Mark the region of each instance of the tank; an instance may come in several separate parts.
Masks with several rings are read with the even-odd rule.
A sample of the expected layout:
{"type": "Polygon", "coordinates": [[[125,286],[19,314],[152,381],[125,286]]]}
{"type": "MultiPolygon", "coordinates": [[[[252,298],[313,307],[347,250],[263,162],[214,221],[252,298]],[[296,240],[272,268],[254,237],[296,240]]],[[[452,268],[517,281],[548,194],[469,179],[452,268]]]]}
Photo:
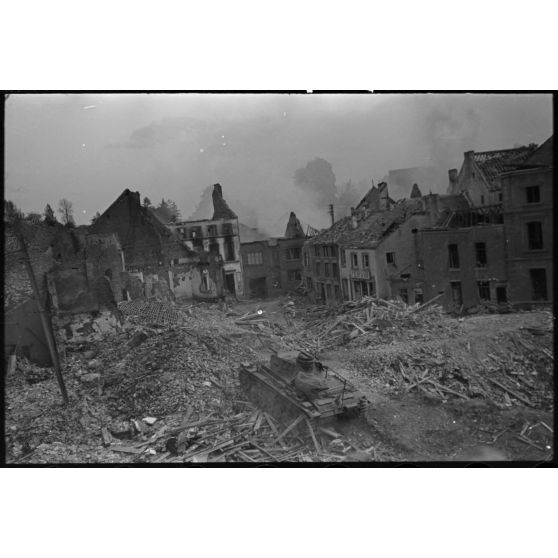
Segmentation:
{"type": "MultiPolygon", "coordinates": [[[[353,419],[364,415],[369,403],[365,396],[352,384],[338,373],[330,369],[315,359],[309,360],[307,354],[301,357],[302,353],[293,352],[273,353],[269,360],[269,365],[262,363],[256,365],[242,364],[239,370],[240,387],[246,394],[248,399],[262,410],[269,414],[285,425],[301,415],[317,426],[327,426],[338,419],[353,419]],[[317,379],[320,386],[315,396],[299,389],[301,385],[299,379],[310,372],[317,379]]],[[[301,423],[301,429],[306,426],[301,423]]]]}

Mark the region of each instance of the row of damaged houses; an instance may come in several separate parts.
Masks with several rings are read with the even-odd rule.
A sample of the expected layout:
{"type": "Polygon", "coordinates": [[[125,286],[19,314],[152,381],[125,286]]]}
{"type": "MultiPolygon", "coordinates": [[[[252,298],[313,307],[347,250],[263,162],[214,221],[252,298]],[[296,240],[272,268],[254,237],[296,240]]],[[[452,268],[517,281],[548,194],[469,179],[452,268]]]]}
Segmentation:
{"type": "Polygon", "coordinates": [[[390,198],[386,182],[373,187],[348,216],[306,241],[303,248],[303,275],[307,290],[315,301],[334,304],[344,300],[355,300],[367,295],[385,298],[400,298],[409,304],[426,302],[436,297],[448,310],[463,310],[485,303],[512,303],[520,306],[551,302],[553,278],[552,252],[553,200],[553,137],[541,145],[486,152],[466,152],[461,170],[450,169],[447,194],[423,194],[415,184],[409,198],[395,201],[390,198]]]}
{"type": "MultiPolygon", "coordinates": [[[[151,209],[141,204],[140,193],[127,189],[89,226],[70,228],[57,224],[22,222],[20,226],[43,302],[49,309],[58,332],[63,331],[66,339],[80,340],[81,333],[96,331],[100,333],[118,326],[118,303],[140,299],[218,301],[227,296],[271,296],[291,290],[300,285],[302,274],[300,252],[306,238],[296,216],[292,214],[287,225],[286,238],[260,240],[263,236],[243,225],[224,199],[221,186],[215,183],[212,194],[214,210],[211,219],[163,223],[151,209]],[[266,257],[272,252],[271,273],[263,264],[262,250],[266,257]],[[241,235],[246,242],[241,245],[241,235]]],[[[39,364],[50,364],[50,356],[17,236],[8,226],[6,230],[5,261],[5,343],[6,355],[15,351],[27,356],[39,364]]]]}

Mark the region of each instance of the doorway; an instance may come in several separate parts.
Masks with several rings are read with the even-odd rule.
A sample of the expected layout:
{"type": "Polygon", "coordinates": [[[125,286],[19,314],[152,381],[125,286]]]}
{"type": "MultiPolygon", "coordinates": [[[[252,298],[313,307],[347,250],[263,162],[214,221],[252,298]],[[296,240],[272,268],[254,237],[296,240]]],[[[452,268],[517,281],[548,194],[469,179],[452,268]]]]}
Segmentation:
{"type": "Polygon", "coordinates": [[[506,287],[504,286],[497,286],[496,289],[496,295],[497,303],[500,304],[507,303],[507,296],[506,287]]]}
{"type": "Polygon", "coordinates": [[[229,273],[225,273],[225,287],[228,292],[232,294],[236,294],[235,283],[234,272],[227,272],[229,273]]]}

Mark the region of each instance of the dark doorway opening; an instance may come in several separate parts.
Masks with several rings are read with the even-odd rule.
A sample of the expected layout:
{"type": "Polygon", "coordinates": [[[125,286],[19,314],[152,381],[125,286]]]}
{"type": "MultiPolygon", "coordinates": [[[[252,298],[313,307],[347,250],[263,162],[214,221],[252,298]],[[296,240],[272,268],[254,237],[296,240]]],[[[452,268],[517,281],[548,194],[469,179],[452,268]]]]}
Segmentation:
{"type": "Polygon", "coordinates": [[[504,286],[497,286],[496,289],[496,293],[497,303],[501,304],[502,303],[506,303],[507,301],[507,296],[506,287],[504,286]]]}
{"type": "Polygon", "coordinates": [[[462,295],[461,282],[456,281],[454,282],[450,282],[451,287],[452,301],[455,306],[460,307],[463,305],[463,299],[462,295]]]}
{"type": "Polygon", "coordinates": [[[236,294],[235,285],[234,272],[230,272],[232,273],[225,273],[225,286],[227,291],[232,294],[236,294]]]}
{"type": "Polygon", "coordinates": [[[251,296],[259,298],[266,298],[267,296],[266,278],[262,277],[260,278],[250,279],[249,284],[250,292],[251,296]]]}
{"type": "Polygon", "coordinates": [[[530,272],[532,291],[532,297],[534,301],[543,300],[547,300],[547,292],[546,273],[546,269],[531,269],[530,272]]]}

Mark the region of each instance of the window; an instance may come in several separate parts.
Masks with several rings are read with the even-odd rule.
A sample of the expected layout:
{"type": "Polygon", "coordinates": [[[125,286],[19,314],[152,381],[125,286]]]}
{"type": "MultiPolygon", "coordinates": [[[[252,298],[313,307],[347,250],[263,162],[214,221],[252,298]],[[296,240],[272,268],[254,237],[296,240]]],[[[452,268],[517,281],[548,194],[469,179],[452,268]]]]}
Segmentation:
{"type": "Polygon", "coordinates": [[[329,247],[327,246],[323,246],[323,255],[324,257],[328,257],[329,255],[329,247]]]}
{"type": "Polygon", "coordinates": [[[348,298],[348,280],[346,279],[342,279],[342,286],[343,294],[345,298],[348,298]]]}
{"type": "Polygon", "coordinates": [[[300,247],[296,247],[294,248],[290,248],[286,250],[286,259],[289,260],[299,260],[301,257],[301,249],[300,247]]]}
{"type": "Polygon", "coordinates": [[[321,263],[319,262],[315,262],[315,272],[317,276],[320,276],[321,274],[321,263]]]}
{"type": "Polygon", "coordinates": [[[236,259],[235,256],[235,251],[233,239],[229,237],[225,239],[224,247],[225,249],[225,257],[226,261],[233,261],[236,259]]]}
{"type": "Polygon", "coordinates": [[[449,267],[453,269],[458,269],[459,267],[459,259],[458,248],[457,244],[449,244],[448,246],[449,258],[449,267]]]}
{"type": "Polygon", "coordinates": [[[392,264],[395,265],[395,253],[393,252],[387,252],[386,255],[386,261],[388,264],[392,264]]]}
{"type": "Polygon", "coordinates": [[[540,189],[538,185],[536,186],[531,186],[526,188],[526,199],[527,203],[539,203],[540,201],[540,189]]]}
{"type": "Polygon", "coordinates": [[[289,270],[288,273],[288,280],[291,281],[301,281],[302,277],[301,272],[300,270],[289,270]]]}
{"type": "Polygon", "coordinates": [[[217,227],[216,225],[208,225],[207,232],[209,237],[210,236],[217,236],[218,232],[217,227]]]}
{"type": "Polygon", "coordinates": [[[335,278],[338,274],[338,265],[336,263],[332,263],[332,274],[335,278]]]}
{"type": "Polygon", "coordinates": [[[414,293],[415,303],[421,304],[424,302],[424,298],[422,289],[420,288],[416,288],[418,289],[414,289],[414,293]]]}
{"type": "Polygon", "coordinates": [[[263,265],[263,253],[261,252],[253,252],[247,254],[247,263],[249,266],[262,265],[263,265]]]}
{"type": "Polygon", "coordinates": [[[341,249],[341,267],[346,267],[346,254],[345,250],[341,249]]]}
{"type": "Polygon", "coordinates": [[[303,262],[305,267],[307,267],[309,264],[309,255],[307,251],[305,250],[303,253],[303,262]]]}
{"type": "Polygon", "coordinates": [[[502,200],[502,193],[499,193],[498,196],[498,200],[501,204],[502,200]]]}
{"type": "Polygon", "coordinates": [[[530,273],[532,292],[532,297],[534,301],[541,300],[547,300],[546,269],[530,269],[530,273]]]}
{"type": "Polygon", "coordinates": [[[334,295],[335,299],[339,300],[340,298],[340,290],[338,285],[334,285],[334,295]]]}
{"type": "Polygon", "coordinates": [[[308,290],[312,290],[313,284],[312,278],[308,277],[306,277],[306,285],[308,290]]]}
{"type": "Polygon", "coordinates": [[[476,267],[484,268],[487,264],[486,245],[485,243],[475,243],[476,263],[476,267]]]}
{"type": "Polygon", "coordinates": [[[326,284],[326,297],[329,299],[331,299],[332,294],[331,290],[331,286],[330,284],[326,284]]]}
{"type": "Polygon", "coordinates": [[[352,267],[354,268],[358,268],[358,253],[353,253],[355,252],[351,253],[352,263],[352,267]]]}
{"type": "Polygon", "coordinates": [[[375,281],[372,281],[368,283],[368,289],[370,296],[376,296],[375,281]]]}
{"type": "Polygon", "coordinates": [[[320,248],[317,244],[314,248],[315,256],[319,257],[320,255],[320,248]]]}
{"type": "Polygon", "coordinates": [[[329,269],[329,263],[325,263],[324,266],[324,273],[326,277],[330,276],[329,269]]]}
{"type": "Polygon", "coordinates": [[[543,249],[542,222],[528,222],[527,225],[528,247],[532,250],[543,249]]]}
{"type": "Polygon", "coordinates": [[[408,303],[408,291],[406,288],[402,288],[401,290],[400,288],[399,294],[403,302],[408,303]]]}
{"type": "Polygon", "coordinates": [[[233,227],[231,223],[224,223],[222,227],[222,233],[224,236],[228,236],[233,235],[233,227]]]}
{"type": "Polygon", "coordinates": [[[478,283],[477,281],[479,296],[481,300],[482,301],[490,301],[490,286],[489,282],[485,281],[479,281],[478,283]]]}
{"type": "Polygon", "coordinates": [[[279,263],[279,253],[278,249],[273,249],[272,254],[272,260],[274,265],[278,265],[279,263]]]}
{"type": "Polygon", "coordinates": [[[363,266],[365,269],[369,268],[369,255],[367,254],[363,254],[362,257],[363,262],[363,266]]]}
{"type": "Polygon", "coordinates": [[[481,205],[483,205],[485,200],[484,195],[482,195],[480,196],[481,200],[481,205]]]}

